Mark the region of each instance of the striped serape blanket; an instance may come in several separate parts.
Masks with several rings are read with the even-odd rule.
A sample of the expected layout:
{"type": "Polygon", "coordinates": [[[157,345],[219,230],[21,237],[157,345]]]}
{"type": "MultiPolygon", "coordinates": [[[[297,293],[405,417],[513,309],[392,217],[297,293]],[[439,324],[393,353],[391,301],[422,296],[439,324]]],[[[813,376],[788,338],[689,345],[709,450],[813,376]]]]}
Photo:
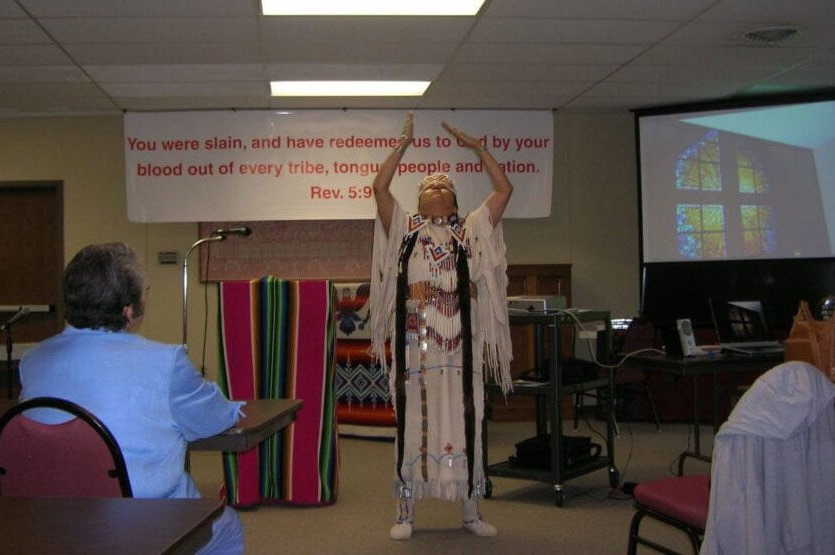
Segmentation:
{"type": "Polygon", "coordinates": [[[338,457],[335,409],[334,290],[328,280],[283,280],[269,276],[258,280],[221,282],[219,289],[220,360],[219,385],[231,399],[280,398],[302,399],[304,404],[293,423],[248,452],[223,454],[226,498],[228,505],[242,507],[265,503],[281,503],[301,505],[326,505],[336,501],[338,486],[338,457]]]}

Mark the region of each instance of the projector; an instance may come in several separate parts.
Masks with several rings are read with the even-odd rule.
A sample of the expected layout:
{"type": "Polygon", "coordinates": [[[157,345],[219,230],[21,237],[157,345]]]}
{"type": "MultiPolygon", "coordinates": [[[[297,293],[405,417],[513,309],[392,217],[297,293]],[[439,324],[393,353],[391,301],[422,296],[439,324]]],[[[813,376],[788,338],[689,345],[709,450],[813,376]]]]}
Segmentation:
{"type": "Polygon", "coordinates": [[[508,308],[511,310],[526,311],[543,311],[566,308],[566,297],[561,295],[525,295],[521,296],[508,296],[508,308]]]}

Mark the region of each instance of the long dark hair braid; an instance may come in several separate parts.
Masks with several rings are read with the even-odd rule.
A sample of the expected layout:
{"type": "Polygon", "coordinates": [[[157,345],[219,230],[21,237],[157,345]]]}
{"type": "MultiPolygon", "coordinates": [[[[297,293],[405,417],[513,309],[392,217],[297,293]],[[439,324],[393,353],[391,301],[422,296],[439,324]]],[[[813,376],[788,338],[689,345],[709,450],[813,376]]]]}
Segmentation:
{"type": "Polygon", "coordinates": [[[395,367],[396,371],[395,380],[395,405],[397,440],[397,461],[396,466],[398,477],[401,482],[405,482],[402,476],[402,466],[404,454],[405,416],[406,408],[405,375],[407,371],[405,360],[406,319],[406,300],[408,296],[408,266],[411,255],[417,240],[418,233],[416,232],[404,238],[399,252],[395,308],[395,367]]]}

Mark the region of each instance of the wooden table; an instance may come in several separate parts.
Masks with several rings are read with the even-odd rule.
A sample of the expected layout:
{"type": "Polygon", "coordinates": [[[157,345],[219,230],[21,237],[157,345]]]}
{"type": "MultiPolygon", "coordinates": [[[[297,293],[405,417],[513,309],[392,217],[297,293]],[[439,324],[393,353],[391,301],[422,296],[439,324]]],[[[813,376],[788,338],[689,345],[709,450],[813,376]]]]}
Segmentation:
{"type": "Polygon", "coordinates": [[[689,457],[711,463],[712,457],[701,452],[700,435],[699,395],[698,380],[700,376],[709,375],[712,379],[712,397],[711,416],[714,433],[718,431],[720,423],[718,419],[718,399],[719,395],[718,374],[754,372],[763,372],[783,362],[784,354],[752,355],[754,356],[719,353],[696,356],[669,356],[657,353],[636,354],[631,359],[634,363],[642,365],[646,370],[657,371],[682,377],[691,377],[693,390],[693,411],[694,449],[685,451],[678,457],[678,475],[682,477],[684,470],[684,460],[689,457]]]}
{"type": "Polygon", "coordinates": [[[26,553],[76,555],[113,555],[192,554],[210,540],[212,533],[212,521],[222,513],[224,506],[219,499],[146,499],[124,498],[46,498],[0,497],[0,550],[5,553],[26,553]]]}
{"type": "Polygon", "coordinates": [[[279,431],[291,423],[303,404],[303,400],[289,399],[257,399],[247,401],[242,410],[244,415],[234,426],[225,431],[210,437],[190,442],[188,446],[189,450],[238,452],[249,450],[271,435],[279,431]]]}
{"type": "MultiPolygon", "coordinates": [[[[244,416],[232,427],[216,435],[194,441],[189,443],[188,449],[198,451],[226,451],[235,452],[249,450],[271,435],[284,428],[292,422],[303,404],[303,400],[289,399],[259,399],[247,401],[243,409],[244,416]]],[[[0,415],[13,406],[19,401],[0,399],[0,415]]]]}

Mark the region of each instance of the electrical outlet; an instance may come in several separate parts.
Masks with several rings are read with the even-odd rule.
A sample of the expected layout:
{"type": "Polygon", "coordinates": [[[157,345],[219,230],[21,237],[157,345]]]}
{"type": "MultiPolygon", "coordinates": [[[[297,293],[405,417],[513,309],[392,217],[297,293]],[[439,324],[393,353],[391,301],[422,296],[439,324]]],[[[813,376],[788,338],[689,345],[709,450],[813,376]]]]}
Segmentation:
{"type": "Polygon", "coordinates": [[[178,251],[159,251],[157,254],[158,260],[159,265],[173,265],[178,263],[180,256],[178,251]]]}

